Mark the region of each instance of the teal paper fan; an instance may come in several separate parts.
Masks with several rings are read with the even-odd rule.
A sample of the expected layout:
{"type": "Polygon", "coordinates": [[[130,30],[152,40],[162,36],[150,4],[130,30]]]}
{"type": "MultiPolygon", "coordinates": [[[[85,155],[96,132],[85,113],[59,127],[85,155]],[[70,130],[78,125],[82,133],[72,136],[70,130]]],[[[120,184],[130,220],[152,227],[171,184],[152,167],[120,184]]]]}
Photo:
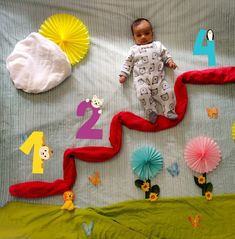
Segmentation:
{"type": "Polygon", "coordinates": [[[154,177],[162,170],[163,166],[163,158],[160,152],[156,150],[156,149],[152,147],[146,146],[147,147],[142,147],[135,151],[132,155],[131,162],[131,166],[134,173],[142,180],[146,180],[150,179],[154,177]]]}

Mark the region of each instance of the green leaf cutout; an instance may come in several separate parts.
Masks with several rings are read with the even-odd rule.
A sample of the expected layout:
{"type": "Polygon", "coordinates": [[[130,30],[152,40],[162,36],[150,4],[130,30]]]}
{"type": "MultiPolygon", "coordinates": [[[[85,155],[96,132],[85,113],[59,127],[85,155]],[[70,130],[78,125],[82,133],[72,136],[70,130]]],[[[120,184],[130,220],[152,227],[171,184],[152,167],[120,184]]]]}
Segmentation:
{"type": "Polygon", "coordinates": [[[149,179],[145,181],[148,182],[150,185],[151,188],[151,180],[149,179]]]}
{"type": "Polygon", "coordinates": [[[143,184],[145,182],[139,179],[138,179],[136,180],[135,181],[135,185],[140,188],[141,188],[141,187],[143,184]]]}
{"type": "Polygon", "coordinates": [[[153,185],[150,190],[152,192],[157,193],[155,194],[160,194],[160,187],[157,185],[153,185]]]}
{"type": "Polygon", "coordinates": [[[213,187],[212,182],[211,184],[210,182],[206,184],[205,188],[205,192],[212,192],[213,191],[213,187]]]}
{"type": "Polygon", "coordinates": [[[204,184],[202,190],[202,196],[205,196],[206,188],[206,184],[204,184]]]}
{"type": "Polygon", "coordinates": [[[146,191],[148,192],[145,192],[145,199],[148,199],[150,195],[150,191],[146,191]]]}

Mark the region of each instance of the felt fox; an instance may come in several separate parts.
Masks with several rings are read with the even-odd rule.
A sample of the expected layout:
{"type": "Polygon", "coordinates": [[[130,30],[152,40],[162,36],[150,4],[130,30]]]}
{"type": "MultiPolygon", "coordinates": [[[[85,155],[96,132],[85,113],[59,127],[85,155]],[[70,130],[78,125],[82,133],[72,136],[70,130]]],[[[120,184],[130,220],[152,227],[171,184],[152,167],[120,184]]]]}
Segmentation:
{"type": "Polygon", "coordinates": [[[86,102],[89,102],[90,100],[92,107],[99,109],[98,112],[100,115],[102,112],[101,107],[102,107],[104,100],[105,99],[99,99],[95,94],[91,100],[87,99],[86,98],[86,102]]]}

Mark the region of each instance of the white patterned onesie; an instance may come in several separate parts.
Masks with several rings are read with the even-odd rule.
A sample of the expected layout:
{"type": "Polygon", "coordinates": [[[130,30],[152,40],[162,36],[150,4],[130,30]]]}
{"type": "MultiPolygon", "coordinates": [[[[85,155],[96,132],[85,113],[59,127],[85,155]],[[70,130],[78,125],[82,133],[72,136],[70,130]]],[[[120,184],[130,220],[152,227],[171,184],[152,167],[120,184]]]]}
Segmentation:
{"type": "Polygon", "coordinates": [[[144,107],[146,116],[149,117],[149,115],[152,111],[156,113],[156,101],[158,101],[162,107],[163,112],[166,118],[168,114],[175,113],[175,101],[174,92],[165,79],[164,65],[172,58],[169,53],[160,41],[155,41],[151,43],[144,45],[135,45],[131,47],[127,57],[121,69],[121,74],[119,75],[124,75],[128,77],[133,70],[133,78],[138,98],[144,107]]]}

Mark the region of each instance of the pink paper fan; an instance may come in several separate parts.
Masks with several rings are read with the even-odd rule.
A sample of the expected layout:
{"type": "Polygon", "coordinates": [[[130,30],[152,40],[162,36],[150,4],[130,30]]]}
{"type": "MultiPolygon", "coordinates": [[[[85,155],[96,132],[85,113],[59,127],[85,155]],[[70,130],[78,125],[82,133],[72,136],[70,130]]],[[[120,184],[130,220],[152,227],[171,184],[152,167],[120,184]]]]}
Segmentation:
{"type": "Polygon", "coordinates": [[[221,153],[218,145],[211,139],[207,137],[201,136],[191,140],[186,146],[184,152],[184,157],[187,164],[189,168],[190,168],[194,171],[200,173],[206,173],[214,170],[218,165],[221,159],[221,153]]]}

